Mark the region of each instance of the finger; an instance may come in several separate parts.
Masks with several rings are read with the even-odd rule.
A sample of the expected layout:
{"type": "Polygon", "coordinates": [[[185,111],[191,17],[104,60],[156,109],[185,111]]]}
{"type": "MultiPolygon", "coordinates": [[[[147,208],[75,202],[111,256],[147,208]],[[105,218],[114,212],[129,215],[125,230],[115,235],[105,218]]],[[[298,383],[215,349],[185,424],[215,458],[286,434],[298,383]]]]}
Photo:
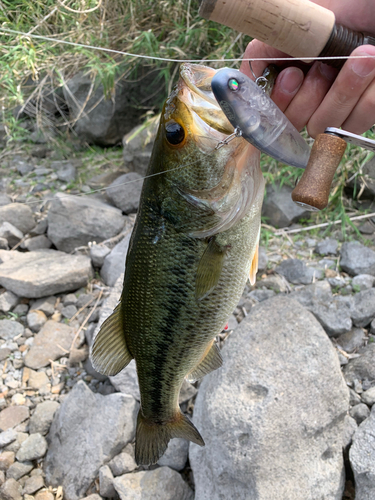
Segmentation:
{"type": "MultiPolygon", "coordinates": [[[[242,62],[239,70],[254,80],[254,78],[251,72],[249,62],[249,61],[245,59],[259,59],[264,58],[268,59],[271,58],[288,57],[286,54],[263,43],[258,40],[254,39],[248,45],[245,51],[242,62]]],[[[252,62],[251,65],[254,73],[257,77],[262,75],[264,70],[272,61],[266,61],[258,60],[252,62]]]]}
{"type": "Polygon", "coordinates": [[[370,129],[375,123],[375,79],[374,79],[363,94],[352,112],[342,125],[343,129],[356,134],[361,134],[370,129]]]}
{"type": "Polygon", "coordinates": [[[294,67],[288,67],[281,72],[278,76],[276,80],[274,88],[271,96],[276,105],[284,112],[288,107],[296,95],[300,88],[303,83],[304,78],[304,74],[301,69],[294,67]]]}
{"type": "MultiPolygon", "coordinates": [[[[301,130],[308,122],[313,114],[321,103],[332,84],[338,72],[338,71],[325,64],[315,62],[304,78],[303,82],[298,91],[290,98],[288,83],[284,77],[275,87],[272,97],[278,105],[285,113],[288,118],[298,130],[301,130]],[[279,105],[282,101],[283,106],[279,105]],[[286,107],[283,103],[287,103],[286,107]]],[[[297,68],[292,69],[297,70],[297,68]]]]}
{"type": "Polygon", "coordinates": [[[340,127],[348,118],[372,81],[375,76],[375,46],[366,45],[355,49],[351,55],[368,55],[372,57],[361,59],[349,59],[344,65],[321,104],[311,117],[307,125],[309,134],[314,137],[318,134],[323,132],[326,127],[340,127]]]}

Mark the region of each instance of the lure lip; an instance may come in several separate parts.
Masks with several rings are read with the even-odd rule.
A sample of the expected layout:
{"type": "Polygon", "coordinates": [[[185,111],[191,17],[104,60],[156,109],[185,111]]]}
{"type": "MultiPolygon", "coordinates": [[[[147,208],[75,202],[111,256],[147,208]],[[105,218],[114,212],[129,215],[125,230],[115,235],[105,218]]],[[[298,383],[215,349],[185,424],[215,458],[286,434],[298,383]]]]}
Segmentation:
{"type": "Polygon", "coordinates": [[[261,151],[281,162],[300,168],[306,168],[310,154],[310,147],[292,124],[271,99],[257,84],[244,74],[237,70],[229,68],[224,68],[217,71],[211,82],[212,91],[220,107],[234,128],[240,129],[243,137],[261,151]]]}

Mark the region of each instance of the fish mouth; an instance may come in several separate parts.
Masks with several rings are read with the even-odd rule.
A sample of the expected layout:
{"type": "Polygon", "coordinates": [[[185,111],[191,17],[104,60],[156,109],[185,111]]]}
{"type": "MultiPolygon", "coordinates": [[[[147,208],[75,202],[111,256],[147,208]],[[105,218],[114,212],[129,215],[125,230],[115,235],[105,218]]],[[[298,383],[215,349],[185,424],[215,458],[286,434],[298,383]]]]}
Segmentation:
{"type": "Polygon", "coordinates": [[[215,98],[211,88],[211,81],[217,70],[206,66],[183,63],[180,69],[180,80],[178,86],[178,97],[191,111],[194,124],[197,129],[200,133],[208,133],[219,132],[221,141],[229,135],[233,133],[234,129],[224,114],[215,98]]]}

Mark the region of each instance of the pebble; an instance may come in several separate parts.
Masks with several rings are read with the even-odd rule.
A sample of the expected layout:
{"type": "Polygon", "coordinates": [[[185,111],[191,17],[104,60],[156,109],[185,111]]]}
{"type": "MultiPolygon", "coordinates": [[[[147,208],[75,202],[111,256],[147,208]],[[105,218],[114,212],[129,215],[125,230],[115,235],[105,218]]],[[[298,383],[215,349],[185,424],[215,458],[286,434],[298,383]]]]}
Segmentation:
{"type": "Polygon", "coordinates": [[[50,296],[50,297],[39,299],[35,301],[32,305],[33,309],[39,310],[43,312],[46,316],[51,316],[54,312],[55,308],[56,298],[55,296],[50,296]]]}
{"type": "Polygon", "coordinates": [[[70,293],[66,295],[63,301],[63,305],[65,306],[74,305],[77,303],[77,297],[74,293],[70,293]]]}
{"type": "Polygon", "coordinates": [[[3,500],[22,500],[22,487],[15,479],[11,478],[7,479],[0,489],[0,498],[3,500]]]}
{"type": "Polygon", "coordinates": [[[112,498],[116,497],[116,491],[113,485],[113,476],[111,470],[107,464],[99,469],[99,487],[101,496],[107,498],[112,498]]]}
{"type": "Polygon", "coordinates": [[[18,296],[13,293],[9,291],[6,291],[0,295],[0,311],[6,313],[12,310],[19,303],[20,299],[18,296]]]}
{"type": "Polygon", "coordinates": [[[314,251],[318,254],[322,256],[331,255],[336,255],[337,253],[338,245],[338,241],[334,239],[330,238],[327,238],[317,244],[314,251]]]}
{"type": "Polygon", "coordinates": [[[2,448],[6,446],[16,440],[17,436],[17,432],[12,429],[9,429],[5,431],[0,433],[0,448],[2,448]]]}
{"type": "Polygon", "coordinates": [[[31,369],[27,368],[24,369],[24,374],[28,373],[28,386],[30,389],[34,389],[38,390],[49,383],[50,382],[48,377],[44,371],[35,371],[31,369]]]}
{"type": "Polygon", "coordinates": [[[33,468],[34,467],[32,463],[30,462],[18,462],[18,461],[11,465],[7,471],[7,478],[12,478],[16,480],[18,480],[22,477],[29,473],[33,468]]]}
{"type": "Polygon", "coordinates": [[[117,477],[127,473],[132,472],[137,468],[137,465],[134,458],[134,450],[131,444],[128,444],[119,455],[117,455],[110,461],[108,465],[112,472],[113,476],[117,477]]]}
{"type": "Polygon", "coordinates": [[[29,238],[27,238],[22,245],[26,249],[31,252],[36,250],[43,249],[48,249],[52,246],[52,242],[50,241],[46,235],[42,234],[29,238]]]}
{"type": "Polygon", "coordinates": [[[1,321],[0,319],[0,338],[5,340],[9,340],[14,338],[14,337],[23,335],[24,331],[24,326],[20,323],[19,322],[6,319],[2,319],[1,321]]]}
{"type": "Polygon", "coordinates": [[[46,322],[47,318],[44,312],[43,312],[39,310],[33,309],[28,312],[27,317],[27,322],[30,329],[34,332],[39,332],[39,331],[46,322]]]}
{"type": "Polygon", "coordinates": [[[30,419],[29,428],[31,434],[35,433],[39,433],[43,435],[47,434],[51,425],[54,415],[60,405],[57,401],[45,401],[38,404],[35,409],[34,413],[30,419]]]}
{"type": "Polygon", "coordinates": [[[15,453],[11,451],[3,451],[0,455],[0,470],[5,471],[14,463],[15,459],[15,453]]]}
{"type": "Polygon", "coordinates": [[[357,423],[359,425],[366,419],[370,416],[370,411],[367,405],[363,403],[359,403],[361,404],[356,405],[349,410],[350,415],[357,423]]]}
{"type": "Polygon", "coordinates": [[[362,347],[366,338],[363,329],[359,328],[353,328],[348,332],[341,335],[337,338],[337,344],[344,350],[349,353],[353,352],[359,348],[362,347]]]}
{"type": "Polygon", "coordinates": [[[64,318],[71,319],[77,312],[78,311],[76,306],[74,305],[69,305],[62,308],[61,313],[64,318]]]}
{"type": "Polygon", "coordinates": [[[26,494],[32,494],[44,487],[44,481],[43,477],[39,475],[35,475],[27,479],[25,483],[23,492],[26,494]]]}
{"type": "Polygon", "coordinates": [[[29,461],[38,459],[43,457],[47,450],[47,443],[44,437],[40,433],[36,433],[30,435],[22,444],[16,456],[17,460],[22,461],[29,461]]]}
{"type": "Polygon", "coordinates": [[[47,490],[42,490],[37,493],[34,498],[36,500],[54,500],[54,494],[47,490]]]}
{"type": "Polygon", "coordinates": [[[19,424],[28,418],[29,418],[29,409],[24,406],[10,406],[0,412],[0,431],[4,431],[10,428],[16,427],[19,424]]]}
{"type": "Polygon", "coordinates": [[[189,443],[187,440],[179,438],[173,438],[169,443],[166,451],[162,457],[158,460],[158,465],[163,466],[167,466],[177,471],[181,471],[185,467],[188,457],[189,443]]]}
{"type": "Polygon", "coordinates": [[[361,398],[363,402],[364,403],[371,407],[372,406],[375,404],[375,386],[365,391],[361,394],[361,398]]]}
{"type": "Polygon", "coordinates": [[[375,277],[371,275],[365,274],[362,274],[355,276],[352,281],[352,287],[355,292],[357,292],[369,289],[373,287],[375,279],[375,277]]]}

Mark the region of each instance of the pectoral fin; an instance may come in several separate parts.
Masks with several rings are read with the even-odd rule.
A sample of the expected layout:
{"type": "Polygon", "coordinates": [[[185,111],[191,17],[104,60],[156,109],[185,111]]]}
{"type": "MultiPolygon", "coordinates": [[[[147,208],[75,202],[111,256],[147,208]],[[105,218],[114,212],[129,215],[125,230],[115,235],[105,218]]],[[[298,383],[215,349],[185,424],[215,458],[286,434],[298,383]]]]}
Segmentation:
{"type": "Polygon", "coordinates": [[[118,304],[114,311],[103,323],[93,342],[90,355],[93,367],[100,373],[106,375],[111,376],[115,375],[128,365],[132,358],[126,344],[123,326],[123,321],[121,311],[121,304],[118,304]]]}
{"type": "Polygon", "coordinates": [[[195,296],[197,300],[201,300],[208,296],[215,288],[220,278],[225,256],[225,250],[217,244],[215,237],[212,237],[209,242],[207,247],[203,254],[198,266],[197,272],[195,296]]]}
{"type": "Polygon", "coordinates": [[[201,378],[205,375],[218,368],[222,366],[222,357],[219,348],[214,341],[207,353],[199,364],[186,376],[186,380],[191,383],[192,383],[201,378]]]}
{"type": "Polygon", "coordinates": [[[259,242],[256,247],[254,255],[252,261],[250,271],[250,275],[249,277],[251,285],[254,285],[256,281],[256,275],[258,270],[259,250],[259,242]]]}

